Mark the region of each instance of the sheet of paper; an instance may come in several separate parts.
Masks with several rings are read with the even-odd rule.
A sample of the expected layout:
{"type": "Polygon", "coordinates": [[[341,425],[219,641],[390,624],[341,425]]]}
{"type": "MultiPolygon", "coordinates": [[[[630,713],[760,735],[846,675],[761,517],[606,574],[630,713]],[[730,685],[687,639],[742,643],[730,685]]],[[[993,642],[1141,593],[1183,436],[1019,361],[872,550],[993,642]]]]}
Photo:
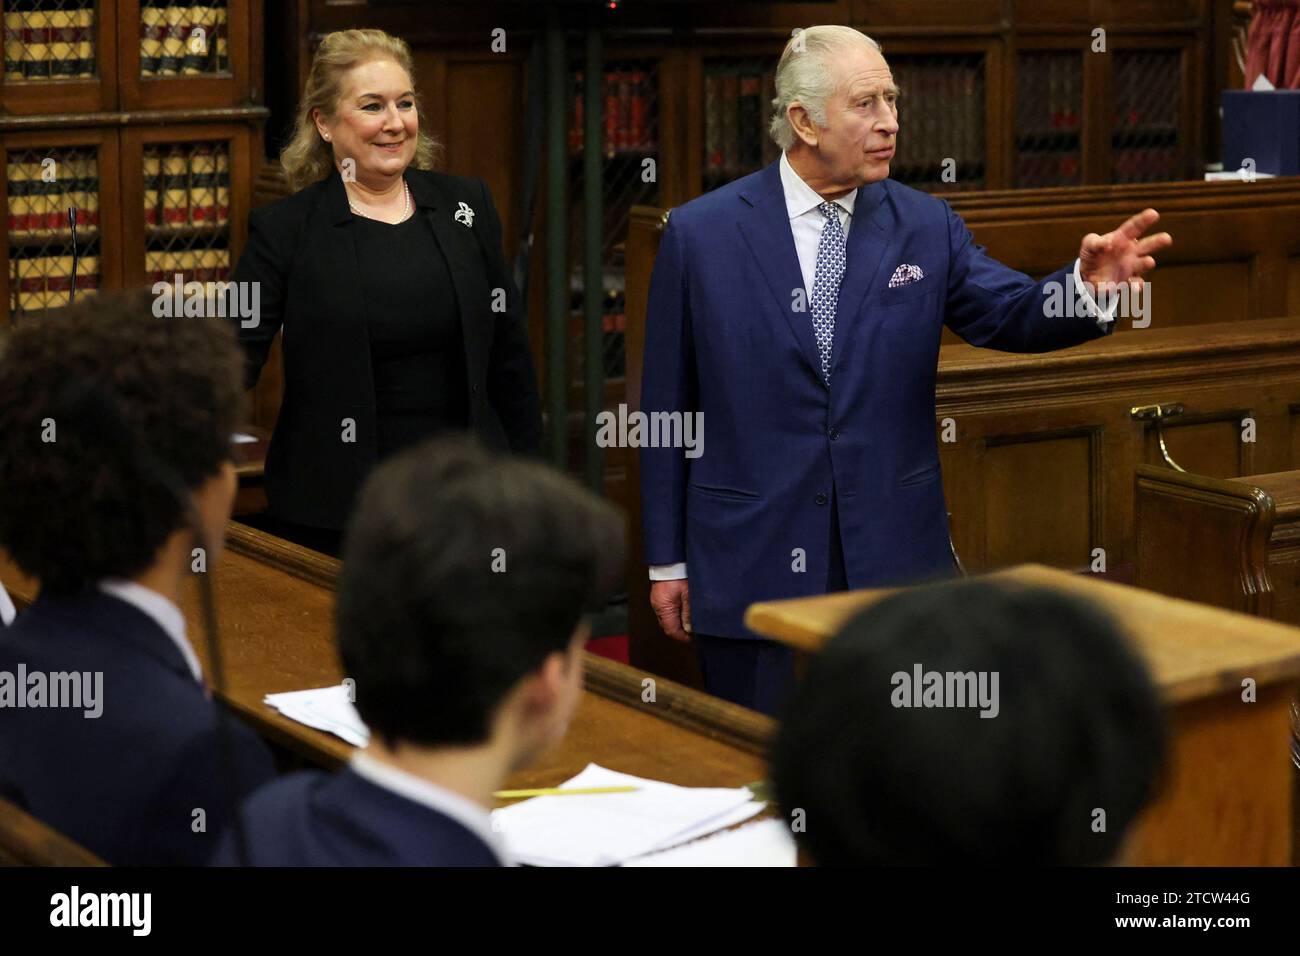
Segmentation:
{"type": "Polygon", "coordinates": [[[788,827],[780,821],[769,819],[714,835],[671,849],[630,860],[622,865],[630,867],[792,867],[796,865],[797,849],[788,827]]]}
{"type": "Polygon", "coordinates": [[[761,813],[766,807],[766,803],[752,801],[742,805],[730,813],[709,821],[673,837],[656,847],[656,851],[679,845],[727,828],[735,826],[761,813]]]}
{"type": "Polygon", "coordinates": [[[493,811],[493,827],[503,834],[513,856],[521,862],[541,866],[609,866],[680,841],[683,835],[711,832],[734,818],[739,809],[752,801],[746,788],[688,788],[624,774],[592,764],[560,786],[573,788],[620,786],[637,786],[633,793],[538,797],[493,811]]]}
{"type": "Polygon", "coordinates": [[[348,688],[343,685],[334,685],[329,687],[265,695],[265,703],[277,710],[285,716],[305,725],[334,734],[354,746],[364,747],[369,740],[369,731],[348,696],[348,688]]]}

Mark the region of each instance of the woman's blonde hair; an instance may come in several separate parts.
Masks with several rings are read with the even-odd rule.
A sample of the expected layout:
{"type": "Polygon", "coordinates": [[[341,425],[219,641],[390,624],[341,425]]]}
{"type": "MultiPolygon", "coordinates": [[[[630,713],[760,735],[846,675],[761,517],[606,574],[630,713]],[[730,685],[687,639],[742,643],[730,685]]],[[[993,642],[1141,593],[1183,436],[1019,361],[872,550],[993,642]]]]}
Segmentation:
{"type": "MultiPolygon", "coordinates": [[[[377,29],[355,29],[332,32],[323,36],[313,57],[305,88],[299,104],[292,138],[280,153],[280,161],[287,183],[294,192],[323,179],[336,170],[332,148],[321,136],[312,118],[312,112],[318,108],[326,118],[334,115],[343,93],[342,85],[345,74],[354,67],[373,60],[389,59],[395,62],[408,74],[414,88],[415,78],[410,48],[404,40],[377,29]]],[[[442,146],[426,129],[425,117],[418,92],[415,98],[419,129],[413,166],[420,169],[433,169],[441,158],[442,146]]]]}

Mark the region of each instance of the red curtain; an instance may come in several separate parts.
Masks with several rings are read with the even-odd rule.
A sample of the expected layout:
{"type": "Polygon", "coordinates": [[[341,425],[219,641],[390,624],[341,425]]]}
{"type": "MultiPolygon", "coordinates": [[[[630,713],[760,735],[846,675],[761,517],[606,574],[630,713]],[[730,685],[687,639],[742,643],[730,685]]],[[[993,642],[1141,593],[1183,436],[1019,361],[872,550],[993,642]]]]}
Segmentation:
{"type": "Polygon", "coordinates": [[[1246,87],[1250,88],[1261,73],[1279,89],[1300,89],[1300,0],[1256,0],[1249,32],[1245,75],[1246,87]]]}

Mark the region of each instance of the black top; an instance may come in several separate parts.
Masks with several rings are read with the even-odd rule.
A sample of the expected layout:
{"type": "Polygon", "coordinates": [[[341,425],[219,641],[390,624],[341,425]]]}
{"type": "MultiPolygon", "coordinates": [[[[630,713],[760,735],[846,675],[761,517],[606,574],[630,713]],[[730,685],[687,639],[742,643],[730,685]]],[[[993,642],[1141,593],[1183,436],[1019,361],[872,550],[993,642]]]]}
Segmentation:
{"type": "Polygon", "coordinates": [[[366,319],[374,374],[379,458],[384,458],[409,445],[442,432],[468,429],[467,385],[459,306],[448,266],[427,223],[417,213],[395,225],[356,215],[354,224],[357,253],[366,305],[366,319]]]}

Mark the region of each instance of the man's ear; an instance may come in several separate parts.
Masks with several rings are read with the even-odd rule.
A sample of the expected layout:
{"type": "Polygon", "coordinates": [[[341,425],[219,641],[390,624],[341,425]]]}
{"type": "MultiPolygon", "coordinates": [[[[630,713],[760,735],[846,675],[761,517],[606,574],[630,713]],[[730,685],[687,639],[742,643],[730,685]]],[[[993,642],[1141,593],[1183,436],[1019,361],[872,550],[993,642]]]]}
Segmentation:
{"type": "Polygon", "coordinates": [[[807,145],[815,147],[818,143],[819,137],[819,129],[806,108],[800,103],[796,101],[787,107],[787,118],[797,137],[807,145]]]}

